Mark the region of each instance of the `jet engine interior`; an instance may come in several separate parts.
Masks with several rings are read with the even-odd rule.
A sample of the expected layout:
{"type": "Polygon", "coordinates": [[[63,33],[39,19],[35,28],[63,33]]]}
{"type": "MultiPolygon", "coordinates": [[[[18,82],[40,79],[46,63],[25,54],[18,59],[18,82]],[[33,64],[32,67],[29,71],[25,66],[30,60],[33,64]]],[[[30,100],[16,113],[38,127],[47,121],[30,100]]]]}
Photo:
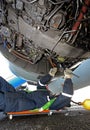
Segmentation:
{"type": "Polygon", "coordinates": [[[66,68],[73,68],[73,66],[82,61],[90,57],[90,4],[90,0],[1,0],[0,3],[0,50],[2,54],[6,57],[10,64],[10,67],[11,71],[15,73],[15,74],[25,78],[28,80],[38,79],[40,76],[47,73],[51,67],[57,66],[58,70],[62,73],[62,71],[66,68]]]}

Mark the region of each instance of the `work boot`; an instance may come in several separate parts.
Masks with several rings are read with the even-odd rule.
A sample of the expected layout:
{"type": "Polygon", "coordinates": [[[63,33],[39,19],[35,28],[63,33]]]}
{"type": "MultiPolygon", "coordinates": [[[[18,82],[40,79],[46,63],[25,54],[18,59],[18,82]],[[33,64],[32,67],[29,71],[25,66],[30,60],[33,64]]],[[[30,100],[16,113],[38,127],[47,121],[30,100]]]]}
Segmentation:
{"type": "Polygon", "coordinates": [[[54,67],[50,69],[49,74],[53,77],[54,77],[57,71],[57,69],[58,68],[54,67]]]}

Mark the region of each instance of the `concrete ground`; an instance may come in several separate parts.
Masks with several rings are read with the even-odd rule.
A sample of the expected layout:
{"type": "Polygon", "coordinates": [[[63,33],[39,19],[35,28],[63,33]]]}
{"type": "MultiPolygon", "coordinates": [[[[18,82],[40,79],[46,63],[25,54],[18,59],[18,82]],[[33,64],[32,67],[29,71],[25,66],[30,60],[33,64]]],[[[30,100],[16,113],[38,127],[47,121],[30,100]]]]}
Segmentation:
{"type": "Polygon", "coordinates": [[[17,117],[13,117],[12,121],[7,118],[1,121],[0,122],[0,130],[90,130],[90,111],[86,112],[77,111],[75,112],[53,114],[51,116],[45,115],[35,115],[29,116],[17,117]]]}

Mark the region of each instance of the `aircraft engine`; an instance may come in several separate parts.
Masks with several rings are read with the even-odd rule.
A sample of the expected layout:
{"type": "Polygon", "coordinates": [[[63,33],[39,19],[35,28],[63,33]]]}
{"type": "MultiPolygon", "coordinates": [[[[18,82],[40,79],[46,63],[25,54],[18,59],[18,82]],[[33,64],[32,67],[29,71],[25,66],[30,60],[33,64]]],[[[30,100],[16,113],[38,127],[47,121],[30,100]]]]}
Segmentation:
{"type": "Polygon", "coordinates": [[[5,57],[7,58],[10,63],[10,67],[13,72],[24,77],[24,71],[22,75],[22,69],[20,73],[19,74],[19,69],[16,69],[17,67],[22,68],[27,74],[26,80],[29,75],[29,71],[35,74],[36,75],[40,74],[41,75],[47,73],[50,68],[54,66],[54,65],[58,67],[61,72],[63,69],[72,67],[79,62],[86,59],[90,57],[90,37],[89,39],[90,33],[90,0],[1,0],[0,3],[0,50],[5,57]]]}

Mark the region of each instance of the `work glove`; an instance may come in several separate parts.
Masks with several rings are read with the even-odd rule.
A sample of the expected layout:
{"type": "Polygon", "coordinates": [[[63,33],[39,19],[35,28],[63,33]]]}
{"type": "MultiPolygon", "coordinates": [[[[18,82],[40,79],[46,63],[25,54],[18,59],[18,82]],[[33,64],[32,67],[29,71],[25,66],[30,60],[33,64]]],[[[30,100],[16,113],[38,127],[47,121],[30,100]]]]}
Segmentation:
{"type": "Polygon", "coordinates": [[[64,70],[64,77],[65,79],[70,78],[74,77],[73,76],[73,74],[72,70],[71,70],[67,68],[64,70]]]}
{"type": "Polygon", "coordinates": [[[50,69],[49,74],[53,77],[54,77],[57,71],[57,69],[58,68],[54,67],[50,69]]]}

